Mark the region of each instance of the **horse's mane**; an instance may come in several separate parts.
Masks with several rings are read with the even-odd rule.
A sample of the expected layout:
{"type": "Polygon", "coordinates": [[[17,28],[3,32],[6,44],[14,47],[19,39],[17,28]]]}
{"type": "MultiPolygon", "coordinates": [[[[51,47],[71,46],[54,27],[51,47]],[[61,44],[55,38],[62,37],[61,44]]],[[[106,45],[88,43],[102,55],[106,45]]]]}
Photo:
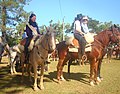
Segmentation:
{"type": "Polygon", "coordinates": [[[107,31],[111,31],[110,30],[107,30],[107,29],[100,32],[94,37],[96,42],[96,40],[103,44],[105,44],[109,39],[107,32],[107,31]]]}
{"type": "Polygon", "coordinates": [[[35,45],[39,45],[42,41],[45,35],[41,35],[41,36],[38,35],[33,37],[35,38],[33,39],[35,43],[35,45]]]}

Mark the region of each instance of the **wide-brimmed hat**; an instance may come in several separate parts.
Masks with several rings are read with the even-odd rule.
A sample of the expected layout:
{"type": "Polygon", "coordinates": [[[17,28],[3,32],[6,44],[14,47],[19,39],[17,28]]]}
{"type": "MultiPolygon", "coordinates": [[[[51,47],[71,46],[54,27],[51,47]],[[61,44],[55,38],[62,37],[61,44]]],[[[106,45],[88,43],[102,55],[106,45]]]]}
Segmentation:
{"type": "Polygon", "coordinates": [[[83,16],[82,20],[88,20],[89,22],[88,16],[83,16]]]}

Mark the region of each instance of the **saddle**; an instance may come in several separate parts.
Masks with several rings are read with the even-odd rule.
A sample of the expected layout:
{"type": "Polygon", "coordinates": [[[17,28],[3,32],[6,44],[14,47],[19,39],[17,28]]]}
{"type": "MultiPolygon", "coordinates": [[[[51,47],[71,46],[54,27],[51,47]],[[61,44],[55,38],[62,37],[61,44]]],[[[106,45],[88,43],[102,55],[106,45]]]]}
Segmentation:
{"type": "MultiPolygon", "coordinates": [[[[23,40],[22,39],[18,45],[19,50],[20,48],[20,52],[24,52],[25,48],[25,46],[27,39],[25,37],[23,40]]],[[[28,48],[28,50],[29,50],[29,49],[28,48]]]]}
{"type": "Polygon", "coordinates": [[[20,41],[20,45],[26,46],[25,45],[27,40],[26,39],[25,37],[24,39],[20,41]]]}
{"type": "MultiPolygon", "coordinates": [[[[34,36],[31,40],[29,46],[28,47],[28,51],[31,51],[33,48],[35,44],[36,46],[35,42],[39,39],[40,36],[34,36]]],[[[23,52],[24,52],[26,41],[27,43],[27,39],[26,38],[22,40],[21,40],[18,46],[18,47],[22,53],[23,52]]]]}
{"type": "MultiPolygon", "coordinates": [[[[78,52],[79,44],[78,40],[74,38],[74,36],[70,37],[67,38],[65,43],[67,44],[65,45],[69,45],[69,52],[78,52]]],[[[91,51],[91,44],[87,44],[85,48],[85,52],[91,51]]]]}

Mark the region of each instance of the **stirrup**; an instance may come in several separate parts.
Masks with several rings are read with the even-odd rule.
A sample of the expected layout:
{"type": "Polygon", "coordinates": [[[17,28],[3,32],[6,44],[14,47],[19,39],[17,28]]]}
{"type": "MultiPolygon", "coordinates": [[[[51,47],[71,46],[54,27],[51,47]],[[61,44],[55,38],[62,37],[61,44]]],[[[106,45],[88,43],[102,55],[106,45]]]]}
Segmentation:
{"type": "Polygon", "coordinates": [[[84,59],[84,62],[87,61],[87,56],[85,54],[83,55],[81,60],[83,61],[84,59]]]}

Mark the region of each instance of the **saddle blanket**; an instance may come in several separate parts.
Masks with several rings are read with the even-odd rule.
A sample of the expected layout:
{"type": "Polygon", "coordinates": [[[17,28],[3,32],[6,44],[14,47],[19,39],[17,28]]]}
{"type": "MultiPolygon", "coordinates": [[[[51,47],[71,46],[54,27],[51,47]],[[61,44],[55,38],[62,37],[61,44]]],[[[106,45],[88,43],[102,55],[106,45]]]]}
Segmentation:
{"type": "MultiPolygon", "coordinates": [[[[78,52],[78,48],[69,48],[69,52],[78,52]]],[[[92,51],[90,50],[92,49],[90,45],[89,47],[85,48],[85,52],[87,52],[92,51]]]]}

